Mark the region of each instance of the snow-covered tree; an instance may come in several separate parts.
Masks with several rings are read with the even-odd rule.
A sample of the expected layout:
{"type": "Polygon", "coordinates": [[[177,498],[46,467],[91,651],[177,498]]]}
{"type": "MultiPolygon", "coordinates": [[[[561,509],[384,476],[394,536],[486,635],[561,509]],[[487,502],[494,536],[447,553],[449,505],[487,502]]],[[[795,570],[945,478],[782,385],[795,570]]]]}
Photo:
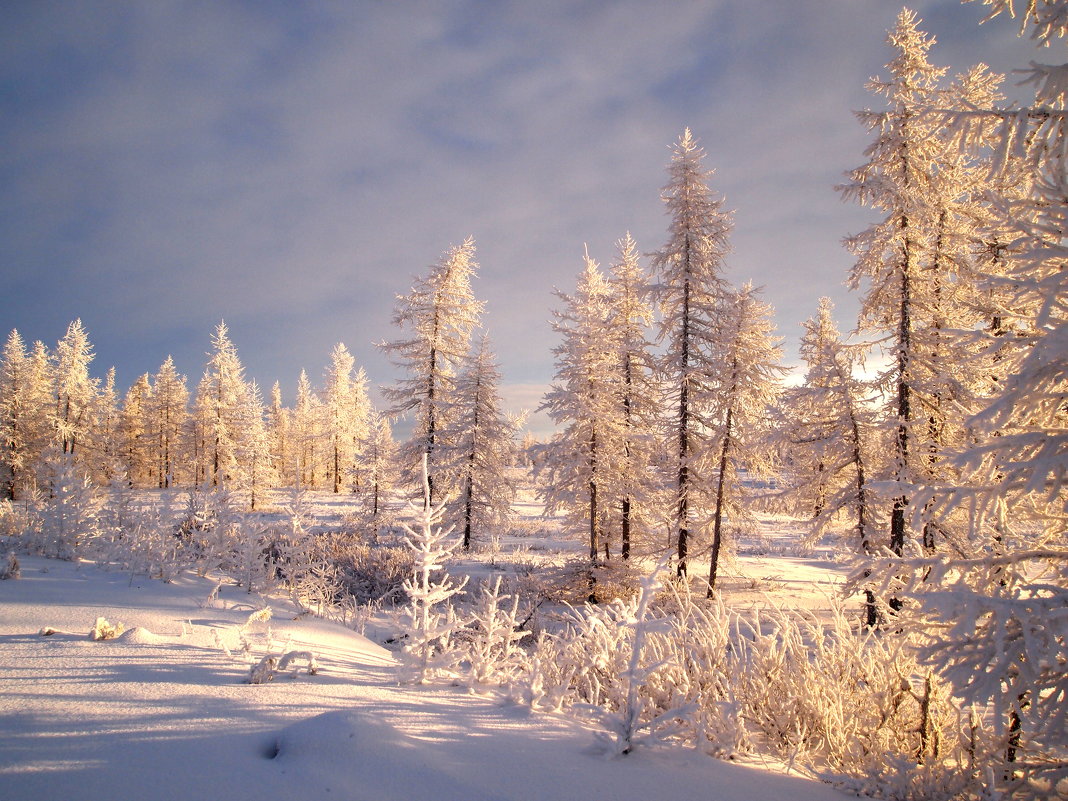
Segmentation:
{"type": "Polygon", "coordinates": [[[270,453],[270,438],[264,414],[264,405],[261,392],[256,381],[251,381],[247,386],[247,419],[245,432],[238,449],[238,458],[244,467],[241,473],[241,488],[248,496],[250,510],[255,510],[260,502],[266,490],[279,482],[270,453]]]}
{"type": "Polygon", "coordinates": [[[65,335],[57,344],[54,354],[54,394],[55,404],[53,421],[56,445],[63,454],[76,454],[76,458],[82,458],[77,449],[86,443],[92,426],[93,403],[98,390],[97,382],[89,375],[89,365],[94,357],[93,350],[80,318],[70,324],[65,335]]]}
{"type": "Polygon", "coordinates": [[[372,408],[369,412],[366,431],[359,444],[360,457],[352,477],[352,489],[361,509],[361,525],[376,538],[381,523],[389,521],[387,501],[394,485],[397,468],[396,459],[396,447],[393,439],[389,419],[372,408]]]}
{"type": "Polygon", "coordinates": [[[460,484],[457,514],[462,528],[462,546],[465,551],[470,549],[473,538],[485,537],[492,527],[505,528],[512,514],[515,486],[508,472],[513,460],[516,428],[514,422],[505,415],[498,389],[501,374],[490,351],[487,337],[483,336],[466,366],[455,382],[456,400],[455,431],[450,438],[456,442],[457,472],[460,484]]]}
{"type": "Polygon", "coordinates": [[[151,418],[149,434],[153,442],[153,460],[156,486],[161,489],[168,488],[185,476],[185,469],[180,467],[182,451],[182,433],[186,426],[189,394],[186,385],[186,378],[177,372],[172,358],[168,356],[154,377],[151,402],[151,418]]]}
{"type": "Polygon", "coordinates": [[[611,320],[612,304],[610,288],[597,263],[587,255],[573,296],[557,291],[563,307],[554,313],[553,329],[564,338],[554,349],[556,368],[555,379],[541,406],[562,429],[555,434],[548,447],[548,461],[540,467],[548,471],[548,480],[540,489],[547,514],[563,511],[571,524],[588,528],[589,558],[596,561],[601,545],[601,533],[617,491],[618,460],[621,454],[622,419],[616,356],[618,352],[611,320]]]}
{"type": "Polygon", "coordinates": [[[855,521],[856,548],[865,554],[875,551],[875,511],[866,466],[869,462],[875,424],[868,397],[872,391],[855,375],[862,355],[860,349],[843,344],[833,317],[833,306],[829,298],[820,298],[817,315],[805,322],[800,352],[807,367],[803,383],[785,394],[787,413],[776,431],[789,463],[789,491],[796,511],[810,516],[812,521],[811,539],[817,537],[843,511],[855,521]]]}
{"type": "Polygon", "coordinates": [[[301,487],[315,489],[323,473],[322,465],[325,449],[323,439],[323,408],[310,383],[306,371],[302,370],[298,379],[296,401],[290,417],[290,442],[298,472],[298,480],[301,487]]]}
{"type": "MultiPolygon", "coordinates": [[[[894,484],[888,546],[900,555],[909,536],[906,515],[911,487],[940,469],[952,404],[965,394],[948,374],[947,366],[961,361],[944,329],[962,323],[970,284],[960,272],[973,236],[972,215],[966,212],[974,187],[968,163],[951,146],[939,123],[926,111],[933,106],[971,101],[939,87],[947,70],[930,65],[927,55],[934,41],[919,30],[916,15],[905,8],[888,36],[896,55],[888,65],[889,79],[872,79],[867,88],[888,100],[884,111],[863,111],[857,116],[877,137],[865,152],[870,161],[850,173],[850,182],[840,188],[845,196],[885,214],[881,220],[847,243],[858,259],[850,275],[851,289],[866,288],[861,304],[860,328],[887,335],[892,362],[881,379],[891,400],[886,414],[892,430],[892,455],[884,477],[894,484]]],[[[989,91],[989,82],[973,79],[969,92],[989,91]]],[[[933,545],[933,533],[927,529],[924,537],[933,545]]]]}
{"type": "MultiPolygon", "coordinates": [[[[913,600],[915,619],[926,644],[922,654],[951,680],[962,699],[995,709],[1003,766],[994,776],[997,788],[1022,797],[1051,797],[1068,792],[1068,748],[1065,715],[1068,620],[1064,614],[1068,590],[1068,367],[1068,246],[1064,245],[1068,221],[1068,66],[1031,63],[1028,80],[1037,87],[1035,105],[1023,109],[973,108],[933,111],[931,117],[951,130],[957,144],[975,154],[991,153],[988,201],[999,249],[979,263],[979,281],[996,314],[993,324],[974,332],[979,345],[972,361],[993,367],[992,392],[981,409],[966,420],[970,436],[949,459],[957,472],[930,480],[914,499],[914,516],[922,521],[960,516],[966,520],[967,540],[964,551],[937,559],[915,557],[887,561],[878,572],[895,592],[913,600]]],[[[1046,44],[1068,37],[1068,3],[1028,3],[1023,26],[1035,25],[1033,37],[1046,44]]],[[[1013,8],[1012,2],[991,0],[994,15],[1013,8]]]]}
{"type": "Polygon", "coordinates": [[[444,506],[433,507],[430,502],[429,476],[424,455],[423,472],[424,504],[415,517],[414,527],[403,523],[407,536],[404,541],[415,554],[414,575],[403,584],[410,601],[408,609],[409,631],[403,653],[412,682],[422,684],[438,677],[451,678],[462,654],[452,648],[452,635],[463,624],[456,616],[449,599],[463,590],[467,583],[467,577],[455,583],[444,570],[444,562],[461,543],[451,538],[454,528],[441,526],[444,506]]]}
{"type": "Polygon", "coordinates": [[[197,388],[194,419],[198,468],[198,482],[203,481],[218,486],[237,479],[243,467],[238,458],[239,449],[246,434],[249,417],[248,389],[244,379],[244,370],[224,321],[219,323],[212,337],[213,348],[203,376],[197,388]]]}
{"type": "Polygon", "coordinates": [[[450,247],[424,278],[417,278],[409,295],[399,296],[393,323],[408,332],[409,337],[380,345],[407,374],[393,387],[387,387],[383,393],[393,403],[387,413],[391,416],[413,414],[415,419],[411,438],[401,450],[404,463],[417,464],[423,454],[427,454],[431,500],[434,504],[454,489],[451,478],[440,474],[440,465],[451,461],[451,443],[441,441],[441,432],[450,428],[450,410],[454,408],[454,379],[469,351],[472,332],[478,325],[484,304],[476,300],[471,288],[471,281],[477,269],[474,240],[469,237],[461,245],[450,247]]]}
{"type": "Polygon", "coordinates": [[[149,373],[139,377],[125,395],[118,426],[120,463],[125,471],[132,486],[144,487],[152,485],[156,477],[152,458],[155,444],[151,435],[152,389],[149,373]]]}
{"type": "Polygon", "coordinates": [[[622,414],[622,454],[619,486],[621,557],[629,559],[634,528],[643,522],[657,486],[653,454],[657,444],[659,386],[654,377],[655,368],[647,335],[653,320],[652,309],[645,299],[647,278],[638,261],[637,244],[628,232],[617,244],[618,256],[608,281],[612,305],[609,324],[615,331],[617,368],[619,375],[619,397],[622,414]]]}
{"type": "Polygon", "coordinates": [[[726,517],[738,518],[744,511],[742,500],[743,487],[739,479],[739,470],[745,467],[751,474],[766,471],[769,466],[769,453],[765,422],[779,391],[779,382],[785,370],[781,365],[781,349],[775,336],[772,308],[758,298],[758,290],[749,283],[729,297],[729,305],[723,310],[722,335],[719,357],[720,386],[712,401],[710,437],[713,444],[706,457],[716,460],[708,469],[714,471],[714,495],[712,519],[712,545],[707,596],[713,597],[721,550],[726,537],[726,517]]]}
{"type": "Polygon", "coordinates": [[[20,497],[23,491],[34,484],[33,468],[43,445],[46,426],[43,420],[42,399],[48,396],[48,374],[34,375],[33,364],[18,330],[12,330],[0,355],[0,476],[4,497],[13,500],[20,497]]]}
{"type": "Polygon", "coordinates": [[[675,456],[675,509],[679,575],[686,574],[689,539],[699,505],[698,490],[709,477],[695,473],[695,462],[706,448],[707,408],[718,385],[720,335],[718,324],[729,287],[722,275],[724,259],[727,253],[731,216],[707,185],[708,174],[703,168],[704,153],[687,128],[674,147],[668,182],[662,193],[670,219],[669,240],[652,261],[659,280],[651,288],[662,312],[659,339],[667,344],[661,365],[667,396],[664,402],[677,411],[672,424],[675,456]]]}
{"type": "Polygon", "coordinates": [[[271,455],[272,461],[283,485],[296,485],[297,467],[297,460],[292,456],[290,439],[291,411],[284,406],[282,396],[280,384],[276,381],[272,387],[268,426],[271,442],[271,455]]]}
{"type": "Polygon", "coordinates": [[[327,468],[329,478],[334,493],[340,493],[346,477],[351,474],[356,458],[356,445],[359,435],[358,428],[362,421],[358,419],[359,407],[353,373],[355,361],[343,343],[337,343],[331,355],[331,363],[327,370],[322,397],[322,405],[324,432],[329,448],[327,468]]]}

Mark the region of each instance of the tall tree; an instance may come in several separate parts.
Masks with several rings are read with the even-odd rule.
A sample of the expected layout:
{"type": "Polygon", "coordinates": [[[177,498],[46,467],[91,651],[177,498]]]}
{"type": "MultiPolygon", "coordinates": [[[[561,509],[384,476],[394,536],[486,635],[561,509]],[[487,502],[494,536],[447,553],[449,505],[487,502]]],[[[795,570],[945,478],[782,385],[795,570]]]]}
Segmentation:
{"type": "Polygon", "coordinates": [[[298,379],[296,401],[291,417],[290,438],[297,465],[300,487],[315,489],[318,485],[323,452],[323,409],[310,383],[306,371],[302,370],[298,379]]]}
{"type": "Polygon", "coordinates": [[[930,264],[928,246],[938,221],[933,187],[947,144],[925,112],[938,98],[938,85],[947,70],[931,66],[926,56],[934,41],[919,30],[916,15],[907,9],[902,11],[888,37],[896,56],[888,63],[889,79],[873,79],[868,85],[869,91],[886,97],[889,108],[881,112],[865,111],[857,115],[877,136],[866,152],[870,161],[850,173],[850,182],[840,188],[845,196],[885,214],[882,220],[847,242],[858,259],[850,275],[851,289],[868,285],[861,304],[861,326],[871,330],[890,332],[893,362],[883,380],[892,388],[893,457],[889,477],[896,485],[890,518],[889,546],[896,554],[903,554],[907,539],[906,510],[909,502],[908,488],[922,476],[916,426],[921,419],[914,396],[917,384],[923,381],[915,338],[918,323],[923,322],[918,297],[930,288],[922,280],[922,270],[930,264]]]}
{"type": "Polygon", "coordinates": [[[855,376],[861,352],[844,344],[833,318],[833,306],[829,298],[820,298],[817,315],[805,322],[800,352],[807,367],[803,384],[786,392],[787,415],[777,428],[783,450],[789,454],[792,487],[788,488],[797,512],[807,512],[812,518],[812,537],[817,536],[844,511],[855,520],[856,546],[861,553],[870,554],[874,551],[873,538],[875,522],[867,466],[874,437],[875,423],[868,398],[873,391],[855,376]]]}
{"type": "Polygon", "coordinates": [[[617,242],[618,256],[608,281],[612,304],[609,325],[614,329],[617,353],[618,389],[622,414],[622,446],[619,487],[621,558],[630,558],[633,528],[642,517],[642,506],[647,505],[657,484],[653,467],[653,452],[656,444],[659,407],[659,386],[654,377],[655,367],[649,348],[648,334],[653,320],[653,310],[646,300],[647,278],[639,263],[636,243],[629,232],[617,242]]]}
{"type": "Polygon", "coordinates": [[[295,486],[297,473],[296,461],[291,452],[290,432],[291,424],[291,411],[284,406],[280,385],[277,381],[272,385],[268,427],[271,441],[271,458],[283,486],[295,486]]]}
{"type": "Polygon", "coordinates": [[[213,348],[202,379],[198,386],[195,404],[197,433],[199,442],[200,478],[215,487],[237,481],[243,468],[238,457],[239,449],[247,433],[250,411],[248,388],[244,379],[244,370],[225,323],[220,321],[212,337],[213,348]]]}
{"type": "Polygon", "coordinates": [[[554,350],[556,367],[555,379],[541,406],[562,429],[554,435],[548,449],[548,461],[540,467],[548,470],[548,480],[542,491],[547,514],[564,511],[573,524],[587,526],[591,562],[597,560],[601,543],[601,533],[610,508],[606,500],[617,496],[611,479],[621,447],[621,420],[615,331],[611,324],[612,302],[611,291],[597,263],[587,255],[573,296],[557,291],[563,307],[554,313],[553,329],[564,338],[554,350]]]}
{"type": "Polygon", "coordinates": [[[448,491],[449,478],[441,473],[440,465],[449,462],[452,443],[441,441],[440,432],[450,428],[450,410],[454,408],[455,376],[469,350],[472,331],[478,326],[484,304],[476,300],[471,288],[471,281],[477,270],[474,240],[469,237],[461,245],[450,247],[424,278],[417,278],[409,295],[398,296],[398,304],[393,317],[394,324],[409,332],[408,338],[381,344],[383,348],[408,375],[383,391],[392,404],[388,412],[391,416],[414,414],[415,422],[410,440],[403,448],[402,459],[413,468],[420,463],[423,453],[427,457],[430,504],[437,504],[443,493],[448,491]]]}
{"type": "Polygon", "coordinates": [[[155,482],[160,489],[170,488],[176,481],[182,444],[182,433],[186,426],[189,393],[186,384],[186,378],[177,372],[172,358],[168,356],[154,377],[151,405],[151,428],[149,433],[154,441],[155,482]]]}
{"type": "Polygon", "coordinates": [[[65,335],[57,344],[54,356],[54,391],[55,405],[53,421],[56,445],[62,453],[75,455],[80,459],[81,455],[77,453],[79,446],[85,444],[92,425],[93,402],[98,390],[97,382],[89,376],[89,366],[95,355],[81,320],[77,319],[70,324],[65,335]]]}
{"type": "Polygon", "coordinates": [[[707,477],[695,474],[695,463],[706,448],[707,408],[719,382],[717,353],[720,343],[717,325],[729,288],[722,275],[732,217],[706,184],[710,174],[703,169],[704,153],[687,128],[675,145],[663,198],[671,218],[668,243],[654,256],[653,265],[659,281],[651,287],[662,312],[659,339],[667,345],[660,365],[667,392],[666,402],[677,410],[673,424],[676,461],[676,521],[679,576],[686,574],[689,542],[697,498],[695,491],[707,477]]]}
{"type": "Polygon", "coordinates": [[[2,482],[4,497],[13,500],[18,497],[25,482],[23,473],[30,454],[31,445],[28,434],[28,401],[29,361],[24,342],[18,331],[13,329],[6,340],[0,359],[0,478],[2,482]]]}
{"type": "Polygon", "coordinates": [[[757,474],[769,466],[769,453],[765,422],[779,391],[779,382],[785,370],[781,365],[781,348],[774,334],[773,309],[758,298],[758,290],[748,283],[730,298],[721,327],[723,340],[719,358],[720,387],[714,398],[711,419],[715,423],[711,431],[714,447],[710,454],[716,459],[712,527],[712,544],[707,595],[713,597],[722,547],[725,539],[725,517],[731,513],[737,518],[741,513],[743,486],[737,478],[742,467],[757,474]]]}
{"type": "Polygon", "coordinates": [[[456,381],[457,410],[455,420],[458,463],[456,467],[461,487],[459,516],[462,530],[462,549],[470,550],[473,537],[484,536],[491,527],[504,528],[511,517],[515,491],[514,482],[507,471],[514,459],[516,426],[505,414],[499,392],[500,372],[490,351],[487,337],[483,334],[476,350],[456,381]]]}
{"type": "Polygon", "coordinates": [[[125,469],[130,485],[140,487],[150,486],[156,477],[152,457],[155,443],[151,432],[152,389],[148,373],[139,377],[127,392],[124,399],[118,431],[119,435],[121,463],[125,469]]]}
{"type": "Polygon", "coordinates": [[[356,453],[355,446],[358,435],[357,427],[360,423],[357,416],[359,410],[356,395],[357,390],[352,373],[355,361],[343,343],[337,343],[331,355],[331,363],[326,372],[324,389],[322,395],[323,418],[326,438],[329,444],[329,455],[328,472],[334,493],[339,493],[346,478],[354,468],[356,453]]]}

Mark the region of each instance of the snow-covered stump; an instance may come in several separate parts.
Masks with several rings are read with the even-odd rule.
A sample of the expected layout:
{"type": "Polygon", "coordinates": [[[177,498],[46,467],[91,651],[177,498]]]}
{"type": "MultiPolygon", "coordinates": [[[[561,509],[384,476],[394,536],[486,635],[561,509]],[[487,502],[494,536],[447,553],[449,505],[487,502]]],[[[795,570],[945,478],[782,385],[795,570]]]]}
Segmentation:
{"type": "Polygon", "coordinates": [[[410,601],[407,611],[410,622],[407,642],[402,651],[410,682],[423,684],[437,677],[454,677],[462,654],[452,648],[451,635],[464,625],[447,600],[463,590],[467,583],[467,577],[456,585],[444,572],[438,581],[431,579],[434,572],[444,570],[444,561],[460,545],[459,541],[448,541],[454,527],[442,528],[440,524],[445,506],[432,507],[430,499],[430,488],[425,454],[422,467],[424,495],[423,507],[416,516],[416,529],[404,523],[405,543],[415,554],[414,575],[403,584],[410,601]],[[444,613],[434,608],[446,603],[444,613]]]}

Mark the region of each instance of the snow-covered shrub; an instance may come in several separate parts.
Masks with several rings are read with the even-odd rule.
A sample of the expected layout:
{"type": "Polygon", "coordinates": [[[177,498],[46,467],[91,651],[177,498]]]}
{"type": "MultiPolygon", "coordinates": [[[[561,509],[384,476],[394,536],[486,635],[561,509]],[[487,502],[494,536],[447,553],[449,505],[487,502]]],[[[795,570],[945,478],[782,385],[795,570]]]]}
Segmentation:
{"type": "Polygon", "coordinates": [[[25,500],[16,502],[6,499],[0,500],[0,540],[5,540],[10,544],[24,544],[25,540],[29,533],[40,529],[40,510],[42,503],[40,491],[33,491],[25,500]]]}
{"type": "Polygon", "coordinates": [[[622,644],[629,645],[621,654],[626,660],[625,668],[619,673],[617,691],[606,695],[607,705],[579,705],[578,710],[594,718],[605,730],[602,739],[610,756],[628,755],[635,746],[660,742],[683,732],[683,723],[695,711],[682,694],[670,689],[674,682],[659,680],[657,674],[669,673],[677,654],[669,638],[654,636],[670,631],[670,620],[662,614],[654,614],[649,606],[658,587],[658,575],[665,565],[663,561],[652,574],[642,579],[638,596],[619,605],[623,614],[613,620],[624,638],[622,644]]]}
{"type": "Polygon", "coordinates": [[[103,504],[103,499],[89,477],[68,457],[58,456],[50,462],[50,497],[40,510],[40,529],[36,532],[28,532],[27,539],[30,548],[46,556],[71,560],[78,558],[101,533],[100,515],[103,504]]]}
{"type": "Polygon", "coordinates": [[[0,580],[17,579],[21,577],[21,569],[16,555],[13,551],[9,551],[3,565],[0,565],[0,580]]]}
{"type": "Polygon", "coordinates": [[[116,638],[124,632],[125,628],[123,623],[110,624],[103,616],[97,618],[88,636],[90,640],[96,641],[107,640],[116,638]]]}
{"type": "Polygon", "coordinates": [[[404,586],[405,582],[413,573],[415,562],[415,554],[409,547],[355,544],[346,548],[343,553],[333,557],[338,573],[338,580],[343,591],[353,597],[360,603],[398,604],[408,600],[404,586]]]}
{"type": "Polygon", "coordinates": [[[774,610],[757,615],[745,625],[745,636],[737,640],[741,663],[736,690],[742,698],[742,715],[755,747],[832,774],[851,777],[850,786],[861,792],[889,798],[961,798],[972,778],[961,773],[962,754],[957,707],[943,683],[917,663],[911,641],[904,636],[854,628],[841,608],[836,605],[828,623],[799,611],[774,610]]]}
{"type": "Polygon", "coordinates": [[[290,677],[295,678],[300,670],[296,663],[298,659],[306,662],[306,671],[308,675],[317,675],[319,668],[313,653],[308,651],[290,651],[281,656],[266,655],[255,665],[251,667],[247,683],[252,684],[262,684],[272,681],[277,676],[291,670],[290,677]]]}
{"type": "Polygon", "coordinates": [[[500,589],[501,579],[498,575],[492,584],[484,583],[473,609],[464,650],[466,664],[461,677],[470,687],[490,685],[509,685],[526,666],[526,654],[519,644],[531,632],[519,630],[519,596],[502,595],[500,589]]]}

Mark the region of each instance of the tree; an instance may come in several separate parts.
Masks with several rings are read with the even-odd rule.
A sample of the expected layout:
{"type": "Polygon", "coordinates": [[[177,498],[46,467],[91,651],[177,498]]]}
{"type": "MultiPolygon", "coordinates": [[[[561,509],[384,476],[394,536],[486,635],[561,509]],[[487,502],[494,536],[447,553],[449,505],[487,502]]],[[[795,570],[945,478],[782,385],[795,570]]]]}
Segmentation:
{"type": "Polygon", "coordinates": [[[98,383],[89,376],[89,365],[94,357],[93,350],[81,321],[77,319],[70,324],[65,335],[57,344],[54,357],[54,389],[55,405],[53,421],[56,445],[63,454],[75,454],[79,446],[85,443],[92,425],[92,409],[98,383]]]}
{"type": "Polygon", "coordinates": [[[262,395],[256,382],[252,380],[247,387],[248,405],[245,435],[240,442],[238,456],[243,466],[241,473],[242,488],[248,495],[250,509],[254,511],[265,490],[276,483],[277,479],[270,453],[270,440],[264,416],[264,407],[262,395]]]}
{"type": "Polygon", "coordinates": [[[480,340],[477,351],[470,357],[464,371],[458,376],[455,387],[459,407],[455,419],[458,464],[456,468],[461,486],[462,549],[470,550],[473,536],[482,535],[492,526],[503,527],[511,517],[515,491],[514,483],[507,472],[514,459],[516,426],[504,413],[498,389],[500,374],[485,335],[480,340]]]}
{"type": "MultiPolygon", "coordinates": [[[[926,642],[922,655],[948,677],[963,700],[993,707],[1002,741],[1003,768],[996,787],[1023,797],[1050,797],[1068,786],[1065,737],[1066,653],[1068,629],[1063,611],[1068,600],[1068,433],[1068,278],[1064,237],[1068,226],[1068,111],[1068,65],[1031,64],[1028,80],[1037,87],[1035,105],[1022,109],[975,108],[931,111],[931,118],[951,131],[956,144],[976,155],[991,152],[988,201],[993,221],[985,236],[1000,246],[980,260],[979,282],[995,313],[993,324],[973,333],[980,346],[971,361],[993,369],[991,394],[980,409],[966,420],[970,436],[949,458],[958,472],[926,483],[913,501],[914,517],[941,521],[959,513],[967,520],[967,551],[950,557],[889,559],[880,571],[903,597],[914,599],[916,624],[926,642]]],[[[1044,44],[1068,37],[1068,3],[1028,3],[1023,26],[1034,25],[1033,38],[1044,44]]],[[[1014,9],[1011,0],[987,0],[996,14],[1014,9]]]]}
{"type": "Polygon", "coordinates": [[[474,240],[469,237],[461,245],[450,247],[425,278],[416,279],[410,294],[398,297],[398,304],[393,317],[394,324],[409,331],[410,337],[380,345],[397,365],[407,370],[407,376],[383,392],[392,403],[387,413],[393,417],[413,412],[415,420],[411,437],[403,448],[402,459],[407,464],[417,464],[426,453],[430,499],[431,505],[449,490],[450,477],[441,474],[440,465],[450,461],[449,451],[452,443],[441,441],[441,431],[450,429],[450,410],[454,408],[454,378],[469,350],[471,333],[478,325],[484,304],[475,299],[470,283],[477,269],[474,240]]]}
{"type": "Polygon", "coordinates": [[[0,359],[0,467],[4,496],[14,501],[20,494],[25,482],[24,472],[31,455],[31,443],[28,430],[30,414],[29,405],[29,360],[24,343],[17,330],[12,329],[6,341],[0,359]]]}
{"type": "Polygon", "coordinates": [[[334,494],[340,492],[345,476],[350,475],[354,467],[356,456],[356,444],[359,435],[358,427],[366,421],[360,419],[361,411],[365,415],[357,396],[357,387],[352,372],[355,361],[343,343],[338,343],[332,352],[331,363],[326,373],[322,404],[326,438],[329,442],[329,459],[328,470],[334,494]]]}
{"type": "Polygon", "coordinates": [[[315,489],[318,485],[318,477],[323,454],[322,444],[323,422],[322,407],[310,383],[306,371],[302,370],[298,379],[296,401],[290,420],[290,440],[296,465],[298,482],[301,487],[315,489]]]}
{"type": "Polygon", "coordinates": [[[208,481],[215,487],[238,480],[243,467],[237,455],[247,432],[250,411],[248,389],[244,379],[244,370],[224,321],[219,323],[212,338],[213,349],[201,381],[197,387],[195,424],[199,465],[198,480],[208,481]]]}
{"type": "Polygon", "coordinates": [[[871,390],[854,375],[860,358],[860,350],[843,344],[833,317],[833,306],[829,298],[820,298],[817,315],[805,322],[800,352],[807,367],[803,384],[788,391],[785,396],[787,415],[778,428],[783,451],[788,452],[792,472],[790,493],[795,500],[795,511],[808,511],[812,518],[812,537],[818,536],[837,515],[846,510],[855,520],[856,546],[861,553],[870,554],[875,551],[873,509],[867,468],[874,426],[870,404],[866,402],[871,390]]]}
{"type": "Polygon", "coordinates": [[[697,500],[695,490],[705,478],[694,473],[695,463],[705,448],[706,411],[718,383],[716,352],[720,344],[717,326],[729,288],[722,274],[732,217],[706,185],[709,174],[703,170],[704,153],[687,128],[675,145],[667,183],[662,196],[671,219],[668,243],[654,256],[653,267],[660,280],[651,287],[662,313],[659,340],[667,344],[660,366],[667,390],[666,402],[678,410],[673,424],[676,460],[676,520],[679,576],[686,574],[689,539],[697,500]]]}
{"type": "Polygon", "coordinates": [[[633,526],[641,516],[641,507],[648,503],[657,485],[653,468],[653,451],[656,444],[659,407],[659,387],[654,379],[655,366],[649,348],[647,334],[653,319],[652,309],[645,299],[646,277],[638,262],[637,246],[629,232],[617,243],[618,257],[608,281],[612,305],[609,324],[615,332],[617,369],[619,373],[619,397],[622,410],[622,449],[619,486],[621,553],[623,560],[630,557],[633,526]]]}
{"type": "Polygon", "coordinates": [[[150,435],[152,399],[152,390],[149,374],[142,374],[126,394],[122,408],[119,428],[122,465],[125,469],[130,486],[150,486],[156,477],[153,467],[152,451],[155,443],[150,435]]]}
{"type": "Polygon", "coordinates": [[[897,487],[890,517],[889,547],[899,555],[905,550],[908,488],[922,478],[917,430],[921,419],[915,394],[926,377],[919,359],[921,349],[914,337],[924,323],[920,296],[931,287],[922,280],[923,267],[930,264],[929,242],[936,239],[937,217],[933,176],[938,176],[947,145],[934,124],[922,112],[936,100],[938,84],[947,70],[931,66],[926,56],[934,41],[918,30],[916,15],[905,8],[888,36],[896,55],[888,65],[889,80],[872,79],[867,88],[886,97],[890,109],[881,112],[865,111],[857,115],[877,137],[867,151],[868,163],[850,173],[850,183],[839,188],[845,196],[885,213],[882,220],[847,242],[857,261],[850,275],[850,287],[857,290],[865,281],[868,287],[861,304],[861,328],[889,332],[893,364],[882,378],[893,394],[890,416],[894,431],[890,477],[897,487]]]}
{"type": "Polygon", "coordinates": [[[556,424],[565,426],[552,439],[548,449],[549,460],[542,468],[548,470],[549,480],[541,491],[547,515],[563,510],[573,525],[585,524],[588,528],[590,562],[598,559],[602,528],[608,513],[607,498],[617,497],[611,482],[615,460],[621,452],[621,420],[616,363],[617,348],[611,323],[612,303],[610,289],[596,262],[587,255],[574,295],[556,291],[563,305],[554,315],[553,329],[564,338],[554,349],[556,369],[555,379],[539,410],[547,411],[556,424]]]}
{"type": "Polygon", "coordinates": [[[155,482],[161,490],[168,488],[175,484],[182,437],[188,415],[187,407],[189,394],[186,385],[186,378],[177,372],[172,358],[168,356],[154,377],[151,401],[151,428],[149,433],[154,443],[155,482]]]}
{"type": "Polygon", "coordinates": [[[280,384],[276,381],[272,386],[268,428],[271,440],[271,455],[272,461],[283,485],[290,485],[290,477],[296,474],[296,461],[291,452],[290,434],[291,420],[291,412],[283,404],[280,384]]]}
{"type": "Polygon", "coordinates": [[[362,510],[365,527],[377,534],[379,525],[386,511],[386,501],[393,487],[396,464],[396,448],[392,435],[389,419],[370,408],[367,427],[359,443],[360,458],[354,470],[353,479],[353,491],[362,510]]]}
{"type": "Polygon", "coordinates": [[[716,460],[711,559],[707,593],[710,598],[714,595],[719,559],[724,539],[724,517],[731,513],[738,516],[744,508],[740,502],[743,489],[737,475],[742,467],[757,474],[769,464],[764,422],[779,390],[779,379],[786,370],[780,365],[781,353],[779,342],[773,335],[774,327],[771,307],[757,298],[758,290],[747,284],[731,298],[730,306],[724,310],[719,370],[720,387],[714,398],[711,419],[715,422],[711,432],[716,460]]]}

